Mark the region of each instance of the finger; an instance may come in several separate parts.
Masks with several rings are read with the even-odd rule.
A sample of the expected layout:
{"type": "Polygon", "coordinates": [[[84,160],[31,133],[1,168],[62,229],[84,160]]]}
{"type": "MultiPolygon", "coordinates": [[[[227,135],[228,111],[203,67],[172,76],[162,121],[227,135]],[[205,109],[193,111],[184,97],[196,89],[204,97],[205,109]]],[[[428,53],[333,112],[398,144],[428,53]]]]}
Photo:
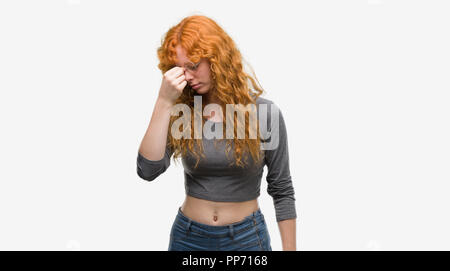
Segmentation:
{"type": "Polygon", "coordinates": [[[176,78],[182,75],[184,76],[185,74],[185,68],[183,67],[181,67],[179,71],[176,72],[178,73],[175,73],[176,78]]]}
{"type": "Polygon", "coordinates": [[[168,76],[177,78],[180,74],[184,73],[184,67],[180,67],[176,66],[170,69],[165,73],[168,76]]]}
{"type": "Polygon", "coordinates": [[[180,75],[182,76],[177,77],[174,81],[177,85],[183,82],[184,81],[186,81],[185,78],[184,74],[180,75]]]}
{"type": "Polygon", "coordinates": [[[180,87],[181,86],[183,90],[187,84],[187,81],[185,80],[181,83],[180,87]]]}

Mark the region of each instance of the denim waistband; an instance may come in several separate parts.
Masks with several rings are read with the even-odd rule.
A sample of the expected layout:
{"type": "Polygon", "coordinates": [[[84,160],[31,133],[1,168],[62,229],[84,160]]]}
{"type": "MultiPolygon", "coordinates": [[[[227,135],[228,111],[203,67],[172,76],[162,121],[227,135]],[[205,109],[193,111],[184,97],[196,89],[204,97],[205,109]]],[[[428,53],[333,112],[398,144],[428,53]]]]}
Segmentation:
{"type": "Polygon", "coordinates": [[[255,223],[259,223],[264,220],[264,216],[259,208],[251,214],[247,216],[243,219],[237,222],[225,225],[218,225],[220,226],[210,225],[206,224],[195,221],[188,217],[183,214],[180,206],[178,209],[177,220],[184,224],[185,228],[189,231],[194,231],[201,234],[214,237],[226,236],[230,235],[232,236],[237,233],[250,227],[254,227],[255,223]]]}

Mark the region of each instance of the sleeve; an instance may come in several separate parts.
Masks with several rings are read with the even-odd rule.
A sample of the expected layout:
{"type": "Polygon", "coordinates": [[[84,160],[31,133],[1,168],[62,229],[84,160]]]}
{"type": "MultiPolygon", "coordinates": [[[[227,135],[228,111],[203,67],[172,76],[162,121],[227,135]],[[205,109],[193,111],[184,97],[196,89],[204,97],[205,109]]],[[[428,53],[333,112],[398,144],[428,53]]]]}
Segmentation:
{"type": "Polygon", "coordinates": [[[143,179],[148,181],[152,181],[164,172],[170,165],[170,159],[173,153],[173,149],[166,145],[166,149],[163,158],[159,160],[150,160],[141,155],[138,151],[137,162],[137,173],[139,177],[143,179]]]}
{"type": "Polygon", "coordinates": [[[266,178],[268,184],[267,189],[268,194],[273,198],[277,222],[288,219],[293,219],[297,218],[295,203],[295,194],[291,178],[289,166],[289,158],[288,147],[287,132],[283,117],[281,112],[275,104],[271,104],[272,107],[270,115],[270,136],[268,140],[271,141],[272,147],[265,149],[265,164],[267,165],[268,171],[266,178]]]}

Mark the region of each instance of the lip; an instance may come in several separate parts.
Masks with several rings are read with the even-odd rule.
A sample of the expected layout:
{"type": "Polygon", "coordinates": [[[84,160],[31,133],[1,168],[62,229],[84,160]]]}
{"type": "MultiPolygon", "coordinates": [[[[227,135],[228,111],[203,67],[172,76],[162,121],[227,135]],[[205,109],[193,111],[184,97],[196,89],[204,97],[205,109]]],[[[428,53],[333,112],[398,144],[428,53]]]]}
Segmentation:
{"type": "Polygon", "coordinates": [[[199,83],[191,86],[192,88],[197,89],[200,87],[201,83],[199,83]]]}

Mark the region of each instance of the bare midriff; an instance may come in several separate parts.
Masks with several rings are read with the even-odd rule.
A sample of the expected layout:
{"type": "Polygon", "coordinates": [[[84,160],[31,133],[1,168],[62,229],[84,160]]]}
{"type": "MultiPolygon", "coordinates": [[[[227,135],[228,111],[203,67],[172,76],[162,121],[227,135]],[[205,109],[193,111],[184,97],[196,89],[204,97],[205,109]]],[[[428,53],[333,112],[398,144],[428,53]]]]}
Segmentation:
{"type": "Polygon", "coordinates": [[[241,202],[220,202],[201,199],[186,195],[186,198],[181,208],[182,213],[189,218],[200,223],[216,226],[221,226],[241,221],[246,217],[257,211],[259,207],[257,199],[241,202]]]}

